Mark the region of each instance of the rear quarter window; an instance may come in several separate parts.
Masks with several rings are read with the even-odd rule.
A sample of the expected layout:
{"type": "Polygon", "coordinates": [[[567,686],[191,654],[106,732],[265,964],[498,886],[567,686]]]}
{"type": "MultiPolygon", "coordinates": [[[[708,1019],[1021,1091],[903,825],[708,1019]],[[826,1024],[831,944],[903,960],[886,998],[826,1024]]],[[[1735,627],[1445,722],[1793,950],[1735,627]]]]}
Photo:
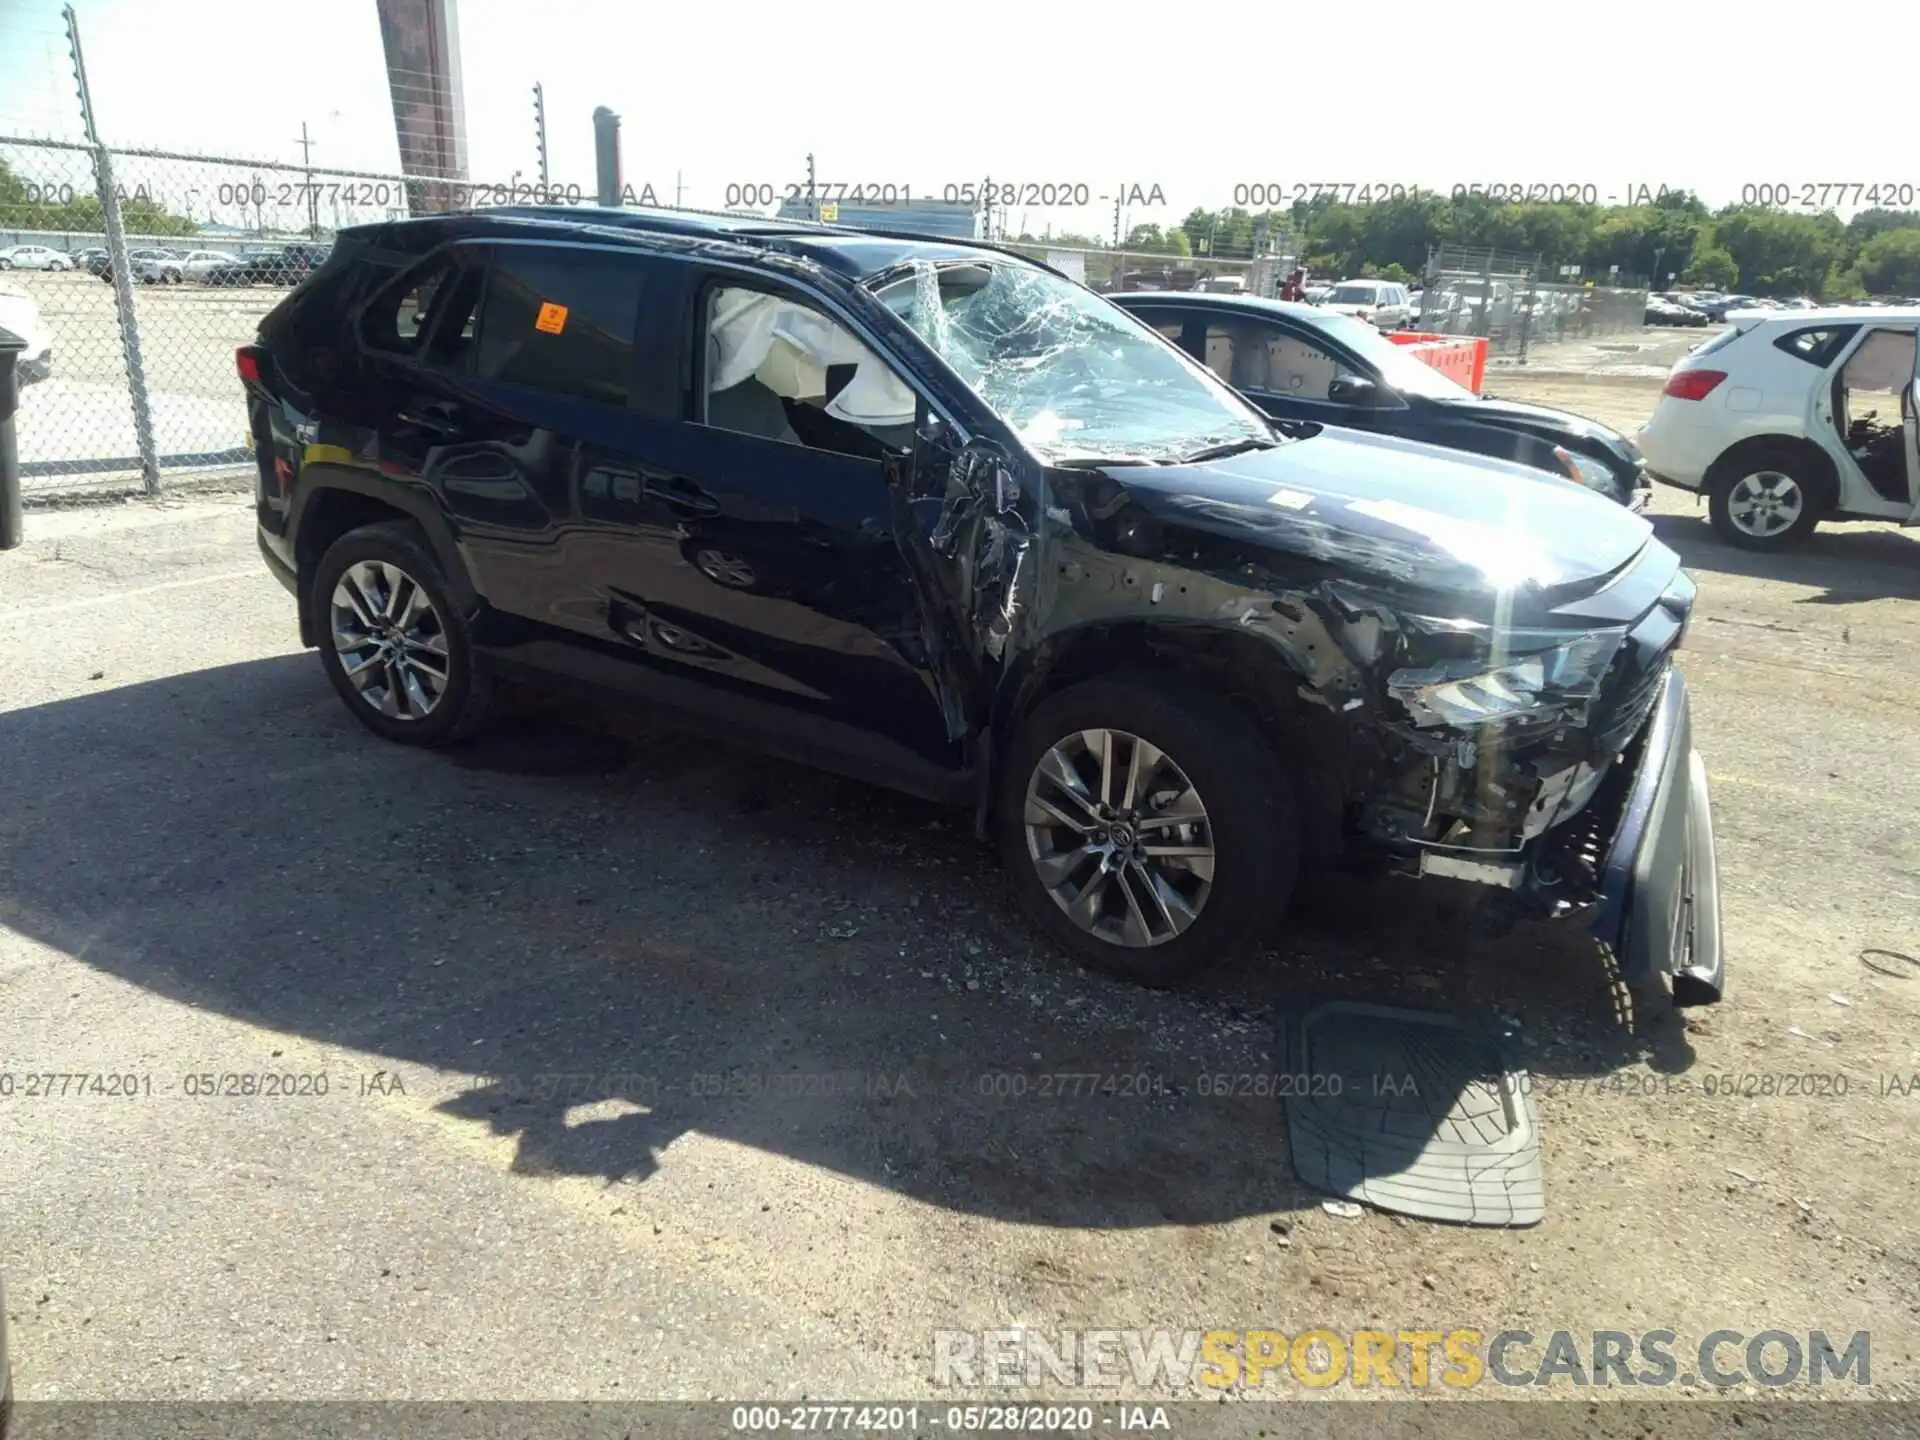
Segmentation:
{"type": "Polygon", "coordinates": [[[1738,326],[1730,326],[1691,352],[1691,357],[1702,357],[1716,352],[1725,348],[1738,338],[1742,332],[1738,326]]]}

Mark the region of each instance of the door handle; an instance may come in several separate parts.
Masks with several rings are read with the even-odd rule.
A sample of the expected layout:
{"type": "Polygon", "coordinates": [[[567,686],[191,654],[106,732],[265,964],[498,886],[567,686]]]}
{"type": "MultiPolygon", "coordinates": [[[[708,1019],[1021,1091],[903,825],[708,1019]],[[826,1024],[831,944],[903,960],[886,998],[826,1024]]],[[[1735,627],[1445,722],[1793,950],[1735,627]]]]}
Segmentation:
{"type": "Polygon", "coordinates": [[[696,516],[716,516],[721,510],[719,502],[703,489],[689,480],[675,478],[648,480],[646,487],[647,493],[664,505],[681,514],[696,516]]]}
{"type": "Polygon", "coordinates": [[[460,412],[454,407],[442,404],[436,404],[399,411],[397,417],[403,423],[413,425],[440,435],[449,436],[458,433],[462,427],[460,412]]]}

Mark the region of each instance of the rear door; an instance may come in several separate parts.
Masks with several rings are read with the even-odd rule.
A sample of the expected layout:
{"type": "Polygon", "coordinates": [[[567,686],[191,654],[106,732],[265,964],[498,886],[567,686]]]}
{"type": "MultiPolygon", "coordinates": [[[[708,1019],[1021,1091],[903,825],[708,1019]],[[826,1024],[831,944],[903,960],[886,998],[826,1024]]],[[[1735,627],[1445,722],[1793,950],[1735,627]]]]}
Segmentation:
{"type": "MultiPolygon", "coordinates": [[[[1913,513],[1914,499],[1910,419],[1918,343],[1913,322],[1866,324],[1840,346],[1824,383],[1816,387],[1812,435],[1833,457],[1840,475],[1840,507],[1854,514],[1906,519],[1913,513]]],[[[1779,347],[1804,358],[1798,346],[1817,344],[1823,331],[1813,327],[1781,337],[1779,347]]]]}
{"type": "Polygon", "coordinates": [[[645,284],[644,257],[626,248],[513,241],[448,247],[402,277],[368,305],[361,324],[372,377],[362,396],[384,474],[425,491],[447,519],[476,588],[499,614],[541,627],[514,632],[521,643],[560,633],[583,639],[606,636],[606,613],[583,601],[578,492],[586,476],[631,477],[640,421],[633,407],[634,332],[645,284]]]}

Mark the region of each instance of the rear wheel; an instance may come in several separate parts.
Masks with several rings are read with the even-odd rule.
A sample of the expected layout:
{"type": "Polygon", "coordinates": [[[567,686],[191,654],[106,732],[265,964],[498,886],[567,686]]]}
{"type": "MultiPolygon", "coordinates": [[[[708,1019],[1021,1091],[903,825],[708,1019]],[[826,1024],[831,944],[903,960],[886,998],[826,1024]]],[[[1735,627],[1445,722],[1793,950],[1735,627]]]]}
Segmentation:
{"type": "Polygon", "coordinates": [[[474,733],[484,724],[491,711],[489,678],[477,667],[470,634],[423,534],[409,521],[393,521],[362,527],[341,537],[324,554],[314,572],[309,600],[320,616],[320,649],[323,668],[345,704],[364,725],[389,739],[422,746],[442,745],[474,733]]]}
{"type": "Polygon", "coordinates": [[[1801,458],[1782,454],[1764,454],[1729,468],[1709,489],[1710,520],[1717,533],[1731,544],[1753,550],[1779,550],[1801,542],[1814,531],[1819,521],[1820,507],[1801,458]]]}
{"type": "Polygon", "coordinates": [[[1082,683],[1047,699],[1018,727],[1000,781],[998,814],[1001,848],[1017,897],[1034,922],[1064,949],[1089,966],[1155,986],[1174,983],[1259,941],[1280,922],[1292,889],[1299,846],[1292,793],[1276,757],[1247,718],[1221,699],[1144,676],[1082,683]]]}

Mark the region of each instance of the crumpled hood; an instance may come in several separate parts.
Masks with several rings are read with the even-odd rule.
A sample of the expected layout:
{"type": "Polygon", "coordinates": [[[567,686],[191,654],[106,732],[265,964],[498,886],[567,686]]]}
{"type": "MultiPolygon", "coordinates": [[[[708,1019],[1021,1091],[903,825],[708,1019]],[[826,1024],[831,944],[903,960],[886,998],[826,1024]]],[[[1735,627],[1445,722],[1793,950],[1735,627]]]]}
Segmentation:
{"type": "Polygon", "coordinates": [[[1327,428],[1311,436],[1267,449],[1192,465],[1108,468],[1104,473],[1163,525],[1184,526],[1263,549],[1331,563],[1393,583],[1472,595],[1535,595],[1595,585],[1639,555],[1653,533],[1647,521],[1583,486],[1532,468],[1390,437],[1327,428]]]}

